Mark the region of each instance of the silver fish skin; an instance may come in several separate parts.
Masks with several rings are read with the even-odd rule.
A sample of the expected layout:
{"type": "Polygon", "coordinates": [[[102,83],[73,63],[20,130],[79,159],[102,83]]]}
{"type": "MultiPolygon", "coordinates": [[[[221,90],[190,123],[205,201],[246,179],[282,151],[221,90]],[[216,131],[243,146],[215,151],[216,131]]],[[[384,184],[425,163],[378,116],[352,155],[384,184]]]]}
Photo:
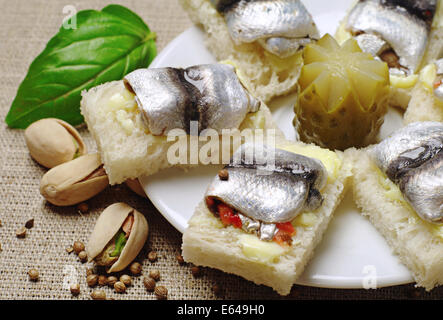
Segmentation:
{"type": "Polygon", "coordinates": [[[144,123],[153,135],[165,135],[172,129],[182,129],[190,133],[190,121],[198,121],[198,132],[208,128],[215,129],[219,134],[224,129],[238,128],[248,112],[256,112],[260,106],[260,101],[254,98],[241,84],[236,74],[233,66],[224,64],[209,64],[193,66],[185,69],[177,68],[162,68],[140,69],[134,71],[124,77],[125,85],[135,93],[138,106],[143,116],[144,123]]]}
{"type": "Polygon", "coordinates": [[[359,44],[360,48],[364,48],[364,51],[376,57],[384,51],[390,48],[389,44],[379,36],[377,35],[364,33],[354,37],[358,44],[359,44]]]}
{"type": "Polygon", "coordinates": [[[443,223],[443,152],[440,152],[433,158],[419,167],[411,170],[404,175],[400,181],[399,186],[406,199],[412,206],[420,217],[425,220],[430,222],[439,224],[443,223]]]}
{"type": "MultiPolygon", "coordinates": [[[[436,0],[421,0],[417,1],[407,0],[360,0],[351,10],[348,16],[346,27],[352,34],[357,36],[362,33],[375,35],[386,41],[393,50],[399,59],[399,63],[406,75],[416,73],[420,65],[426,49],[433,16],[434,16],[436,8],[436,0]]],[[[364,43],[360,42],[363,51],[371,52],[371,42],[367,43],[367,48],[364,43]]]]}
{"type": "Polygon", "coordinates": [[[369,151],[378,167],[392,180],[396,183],[397,176],[401,175],[403,170],[418,166],[427,161],[443,149],[443,123],[428,121],[426,122],[416,122],[412,123],[407,126],[396,131],[378,144],[370,148],[369,151]]]}
{"type": "Polygon", "coordinates": [[[205,194],[205,199],[211,198],[224,203],[237,211],[243,223],[243,227],[246,232],[257,232],[262,240],[272,240],[273,235],[270,230],[276,231],[275,224],[291,221],[306,207],[314,210],[320,206],[323,199],[319,191],[326,184],[327,178],[326,169],[320,161],[300,155],[262,145],[248,144],[237,150],[230,164],[225,167],[229,175],[228,180],[222,180],[216,175],[205,194]],[[317,207],[312,206],[313,202],[317,207]]]}
{"type": "Polygon", "coordinates": [[[313,40],[309,38],[305,38],[295,39],[279,37],[272,37],[265,39],[259,39],[258,41],[263,48],[268,51],[280,57],[281,58],[285,58],[289,57],[293,55],[308,44],[312,42],[313,40]]]}
{"type": "Polygon", "coordinates": [[[300,0],[239,0],[235,1],[217,0],[210,0],[217,9],[225,18],[231,37],[236,44],[249,43],[259,40],[264,49],[282,58],[292,55],[302,46],[312,39],[319,39],[319,33],[312,17],[300,0]]]}
{"type": "Polygon", "coordinates": [[[439,122],[415,122],[397,131],[389,137],[373,147],[369,151],[378,167],[388,176],[391,181],[398,185],[404,196],[421,218],[432,223],[439,223],[443,222],[443,123],[439,122]]]}

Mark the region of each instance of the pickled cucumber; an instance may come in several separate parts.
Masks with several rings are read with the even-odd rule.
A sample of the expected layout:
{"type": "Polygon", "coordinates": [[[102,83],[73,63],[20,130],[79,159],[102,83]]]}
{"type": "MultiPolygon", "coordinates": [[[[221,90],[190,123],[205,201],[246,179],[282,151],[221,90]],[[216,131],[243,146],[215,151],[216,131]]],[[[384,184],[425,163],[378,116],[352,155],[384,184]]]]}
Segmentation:
{"type": "Polygon", "coordinates": [[[386,63],[376,60],[369,53],[363,53],[354,39],[349,39],[341,46],[330,35],[326,35],[314,44],[307,45],[303,53],[304,63],[298,83],[299,87],[299,94],[294,109],[295,113],[294,124],[302,140],[306,142],[313,142],[325,148],[343,150],[349,147],[362,147],[374,142],[387,111],[387,101],[389,90],[389,70],[386,63]]]}

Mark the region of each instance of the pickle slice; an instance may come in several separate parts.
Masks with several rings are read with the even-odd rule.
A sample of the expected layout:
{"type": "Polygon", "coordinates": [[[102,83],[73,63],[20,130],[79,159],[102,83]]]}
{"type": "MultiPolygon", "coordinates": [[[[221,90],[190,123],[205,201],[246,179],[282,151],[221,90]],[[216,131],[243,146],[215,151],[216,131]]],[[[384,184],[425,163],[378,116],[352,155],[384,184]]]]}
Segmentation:
{"type": "Polygon", "coordinates": [[[369,54],[363,53],[354,39],[350,39],[341,46],[329,35],[327,34],[316,43],[307,45],[303,52],[304,64],[298,82],[300,90],[297,102],[294,108],[295,113],[294,124],[298,131],[302,140],[309,143],[313,142],[325,148],[342,150],[352,147],[363,147],[374,142],[383,121],[383,117],[387,111],[387,100],[389,92],[389,70],[386,63],[376,60],[369,54]]]}

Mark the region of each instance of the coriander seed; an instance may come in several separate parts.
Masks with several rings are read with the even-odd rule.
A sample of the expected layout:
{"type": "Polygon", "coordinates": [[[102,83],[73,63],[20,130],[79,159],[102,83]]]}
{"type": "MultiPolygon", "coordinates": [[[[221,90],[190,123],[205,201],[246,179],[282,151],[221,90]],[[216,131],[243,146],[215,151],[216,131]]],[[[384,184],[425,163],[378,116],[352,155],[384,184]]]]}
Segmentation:
{"type": "Polygon", "coordinates": [[[149,277],[150,277],[156,281],[159,281],[160,279],[160,274],[159,270],[151,270],[149,273],[149,277]]]}
{"type": "Polygon", "coordinates": [[[104,290],[95,290],[90,294],[92,298],[92,299],[97,300],[106,300],[106,294],[104,290]]]}
{"type": "Polygon", "coordinates": [[[85,250],[85,246],[82,242],[78,241],[75,241],[73,245],[73,248],[75,252],[77,255],[81,252],[85,250]]]}
{"type": "Polygon", "coordinates": [[[121,281],[119,282],[123,282],[126,286],[130,286],[132,283],[132,278],[128,275],[122,275],[119,280],[121,281]]]}
{"type": "Polygon", "coordinates": [[[77,205],[78,212],[79,211],[81,213],[87,213],[89,209],[89,207],[87,203],[84,202],[77,205]]]}
{"type": "Polygon", "coordinates": [[[114,276],[109,276],[107,279],[107,285],[111,287],[114,287],[115,283],[118,282],[118,278],[114,276]]]}
{"type": "Polygon", "coordinates": [[[25,228],[29,229],[33,228],[34,224],[34,220],[33,218],[31,219],[27,221],[26,220],[25,227],[25,228]]]}
{"type": "Polygon", "coordinates": [[[114,288],[117,293],[124,293],[126,291],[126,287],[124,283],[120,281],[119,281],[114,284],[114,288]]]}
{"type": "Polygon", "coordinates": [[[201,274],[201,269],[197,266],[192,266],[191,268],[191,272],[194,277],[199,277],[201,274]]]}
{"type": "Polygon", "coordinates": [[[81,251],[78,255],[79,260],[84,263],[85,261],[86,263],[88,256],[87,258],[87,254],[86,251],[81,251]]]}
{"type": "Polygon", "coordinates": [[[130,271],[133,275],[137,275],[141,274],[142,268],[141,264],[137,262],[135,262],[131,264],[129,269],[130,271]]]}
{"type": "Polygon", "coordinates": [[[103,286],[107,285],[107,277],[104,275],[100,275],[98,278],[98,284],[99,286],[103,286]]]}
{"type": "Polygon", "coordinates": [[[150,251],[148,254],[148,259],[150,262],[154,262],[157,261],[158,257],[156,252],[154,251],[150,251]]]}
{"type": "Polygon", "coordinates": [[[70,291],[72,295],[76,296],[80,294],[80,285],[78,284],[72,284],[70,287],[70,291]]]}
{"type": "Polygon", "coordinates": [[[153,278],[149,277],[144,277],[143,282],[145,287],[148,291],[152,292],[154,291],[156,286],[156,282],[153,278]]]}
{"type": "Polygon", "coordinates": [[[167,299],[168,293],[168,291],[166,287],[162,286],[156,286],[154,290],[154,292],[157,298],[158,299],[162,300],[167,299]]]}
{"type": "Polygon", "coordinates": [[[88,275],[86,281],[89,287],[93,287],[97,285],[98,281],[98,276],[95,274],[90,274],[92,275],[88,275]]]}
{"type": "Polygon", "coordinates": [[[218,296],[220,294],[221,290],[219,285],[218,284],[214,284],[212,287],[212,289],[215,295],[218,296]]]}
{"type": "Polygon", "coordinates": [[[181,254],[177,254],[176,256],[177,262],[181,265],[183,265],[185,262],[183,256],[181,254]]]}
{"type": "Polygon", "coordinates": [[[30,269],[28,272],[29,278],[30,280],[35,282],[36,281],[39,279],[39,272],[35,269],[30,269]]]}
{"type": "Polygon", "coordinates": [[[27,230],[25,227],[23,227],[19,229],[16,232],[17,239],[18,238],[25,238],[27,230]]]}
{"type": "Polygon", "coordinates": [[[223,169],[219,171],[218,175],[220,179],[221,180],[225,181],[229,179],[229,174],[227,170],[225,169],[223,169]]]}

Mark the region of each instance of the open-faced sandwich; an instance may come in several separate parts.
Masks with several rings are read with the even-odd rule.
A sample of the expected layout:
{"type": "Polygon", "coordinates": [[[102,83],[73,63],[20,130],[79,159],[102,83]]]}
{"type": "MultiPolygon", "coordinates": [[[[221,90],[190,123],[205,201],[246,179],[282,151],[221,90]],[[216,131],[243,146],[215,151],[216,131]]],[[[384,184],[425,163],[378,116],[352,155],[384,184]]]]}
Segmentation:
{"type": "Polygon", "coordinates": [[[350,149],[346,151],[347,156],[353,159],[353,185],[355,201],[362,211],[385,238],[393,251],[404,265],[408,267],[418,285],[429,290],[435,286],[443,284],[443,153],[443,122],[415,122],[395,132],[380,143],[361,150],[350,149]]]}
{"type": "Polygon", "coordinates": [[[411,98],[411,91],[418,82],[418,73],[424,66],[437,60],[442,53],[443,16],[441,0],[422,0],[418,1],[410,0],[399,1],[395,0],[357,0],[340,25],[336,33],[336,37],[341,43],[353,36],[358,42],[362,50],[388,63],[390,69],[391,89],[390,105],[406,109],[411,98]]]}
{"type": "MultiPolygon", "coordinates": [[[[124,80],[106,83],[82,93],[81,110],[90,131],[96,140],[110,184],[121,183],[127,179],[153,174],[159,170],[176,165],[195,165],[203,162],[198,155],[198,149],[207,143],[208,136],[217,138],[226,130],[263,129],[265,135],[271,128],[277,139],[283,135],[277,128],[266,105],[253,97],[243,85],[231,64],[209,64],[189,67],[185,69],[177,68],[165,68],[139,69],[125,76],[124,80]],[[197,143],[197,150],[188,147],[184,152],[184,159],[176,159],[174,154],[167,153],[180,137],[185,137],[184,145],[197,143]],[[195,163],[188,158],[196,154],[197,158],[195,163]],[[198,135],[206,135],[206,139],[199,139],[198,135]]],[[[221,143],[211,147],[211,154],[227,155],[227,162],[232,154],[231,143],[221,143]]],[[[218,155],[215,161],[219,161],[218,155]]]]}
{"type": "Polygon", "coordinates": [[[418,82],[411,92],[411,99],[408,105],[408,107],[404,115],[404,121],[406,124],[418,121],[438,121],[443,122],[443,49],[440,58],[440,59],[427,65],[420,73],[418,82]]]}
{"type": "Polygon", "coordinates": [[[180,0],[183,7],[187,12],[194,23],[203,27],[207,35],[206,44],[211,53],[219,60],[232,59],[245,76],[247,86],[255,96],[266,102],[273,97],[288,93],[296,89],[297,81],[302,63],[301,50],[306,44],[319,37],[317,28],[310,14],[300,0],[278,0],[256,1],[234,0],[180,0]]]}
{"type": "Polygon", "coordinates": [[[282,142],[277,147],[257,144],[245,144],[235,152],[230,164],[220,171],[209,186],[203,199],[196,209],[184,233],[182,246],[184,259],[197,265],[208,266],[241,276],[258,284],[264,284],[271,287],[281,295],[287,295],[309,260],[313,255],[314,249],[321,239],[336,208],[343,196],[351,173],[351,164],[345,158],[343,152],[335,152],[299,142],[282,142]]]}

